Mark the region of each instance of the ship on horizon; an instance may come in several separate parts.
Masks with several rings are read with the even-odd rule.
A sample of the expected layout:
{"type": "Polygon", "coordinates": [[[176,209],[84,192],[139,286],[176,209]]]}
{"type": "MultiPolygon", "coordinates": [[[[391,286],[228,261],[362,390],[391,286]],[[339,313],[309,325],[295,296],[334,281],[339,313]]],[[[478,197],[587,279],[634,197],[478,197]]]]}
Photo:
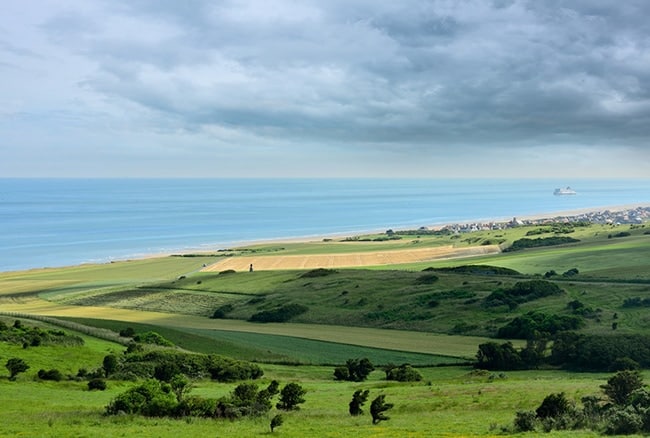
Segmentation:
{"type": "Polygon", "coordinates": [[[556,188],[554,191],[554,195],[560,196],[561,195],[576,195],[577,193],[576,191],[571,188],[571,187],[568,186],[564,188],[556,188]]]}

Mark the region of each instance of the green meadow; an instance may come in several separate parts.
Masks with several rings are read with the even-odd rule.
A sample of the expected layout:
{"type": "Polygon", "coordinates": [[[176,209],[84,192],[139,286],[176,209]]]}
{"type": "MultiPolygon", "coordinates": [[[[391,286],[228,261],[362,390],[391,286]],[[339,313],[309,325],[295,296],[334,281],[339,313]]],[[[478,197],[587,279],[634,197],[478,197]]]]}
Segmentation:
{"type": "MultiPolygon", "coordinates": [[[[316,273],[304,270],[221,273],[200,271],[202,267],[227,257],[255,254],[266,256],[346,253],[446,245],[469,246],[500,243],[503,248],[534,230],[533,238],[554,236],[531,227],[453,235],[403,235],[400,240],[375,242],[366,240],[382,236],[362,236],[356,240],[256,245],[220,253],[174,256],[62,268],[0,273],[0,319],[9,327],[19,314],[47,315],[63,322],[19,318],[26,324],[52,330],[71,322],[93,329],[155,331],[184,351],[227,356],[258,363],[264,371],[260,388],[276,378],[280,383],[299,382],[307,391],[301,410],[283,413],[284,422],[272,435],[289,437],[500,436],[511,433],[516,411],[535,409],[549,392],[563,392],[577,405],[584,396],[602,394],[600,387],[611,374],[570,372],[560,369],[497,372],[477,371],[471,365],[479,344],[495,339],[498,329],[530,311],[572,316],[571,302],[578,302],[591,309],[578,333],[606,335],[610,333],[650,334],[650,318],[645,307],[624,307],[626,300],[650,297],[650,238],[647,227],[578,226],[568,235],[580,242],[476,257],[377,267],[338,269],[316,273]],[[558,285],[562,293],[521,302],[516,307],[485,305],[495,291],[514,289],[519,282],[542,280],[558,285]],[[390,420],[373,425],[369,414],[352,418],[347,407],[356,389],[369,389],[372,398],[383,393],[394,408],[387,412],[390,420]],[[333,380],[333,368],[349,359],[367,357],[378,367],[365,382],[342,382],[333,380]],[[386,381],[382,365],[404,363],[414,365],[424,378],[418,382],[386,381]],[[257,314],[279,311],[290,304],[302,311],[283,322],[250,322],[257,314]],[[443,268],[471,266],[508,268],[517,272],[482,269],[449,270],[443,268]]],[[[82,333],[83,346],[26,346],[0,342],[0,360],[3,365],[12,357],[21,358],[31,367],[11,382],[4,366],[0,369],[0,398],[8,401],[0,412],[0,435],[5,436],[271,436],[269,422],[276,409],[264,416],[237,420],[147,418],[133,415],[105,416],[104,407],[116,396],[133,386],[134,382],[109,379],[106,391],[88,391],[87,381],[74,378],[80,368],[98,369],[107,354],[122,355],[125,346],[82,333]],[[68,377],[59,382],[38,380],[37,370],[56,368],[68,377]]],[[[196,379],[191,394],[217,399],[230,393],[238,384],[196,379]]],[[[598,436],[594,431],[549,431],[548,436],[598,436]]],[[[514,346],[522,347],[526,341],[515,338],[514,346]]]]}

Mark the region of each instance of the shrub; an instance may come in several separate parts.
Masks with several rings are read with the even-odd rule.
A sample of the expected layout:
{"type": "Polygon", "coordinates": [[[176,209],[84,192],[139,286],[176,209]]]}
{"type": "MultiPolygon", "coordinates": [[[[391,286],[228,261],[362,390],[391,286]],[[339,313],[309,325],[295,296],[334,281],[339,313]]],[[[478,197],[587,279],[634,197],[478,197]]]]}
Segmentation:
{"type": "Polygon", "coordinates": [[[98,378],[93,378],[95,379],[91,379],[88,383],[88,389],[91,390],[97,390],[104,391],[107,387],[106,381],[104,379],[98,378]]]}
{"type": "Polygon", "coordinates": [[[37,373],[38,378],[44,380],[60,381],[63,379],[63,375],[60,371],[56,369],[52,369],[48,370],[40,369],[37,373]]]}
{"type": "Polygon", "coordinates": [[[534,431],[536,426],[537,421],[537,417],[535,411],[517,411],[514,421],[514,428],[516,432],[525,432],[534,431]]]}
{"type": "Polygon", "coordinates": [[[110,415],[115,415],[120,413],[133,414],[138,414],[155,417],[166,416],[173,414],[177,405],[177,401],[169,385],[156,380],[150,379],[137,386],[134,387],[119,395],[109,403],[106,408],[106,413],[110,415]]]}
{"type": "Polygon", "coordinates": [[[553,237],[540,238],[532,239],[524,238],[514,241],[510,247],[503,250],[505,252],[509,252],[521,250],[528,248],[551,246],[567,244],[580,242],[580,240],[569,237],[563,236],[555,236],[553,237]]]}
{"type": "Polygon", "coordinates": [[[614,404],[621,405],[625,405],[633,392],[638,389],[642,388],[643,383],[641,374],[637,371],[625,370],[627,371],[620,371],[608,379],[606,385],[602,385],[601,388],[605,394],[614,404]]]}
{"type": "Polygon", "coordinates": [[[385,371],[387,380],[393,380],[402,382],[406,382],[421,381],[422,377],[418,371],[407,364],[403,364],[402,366],[396,367],[387,368],[385,371]]]}
{"type": "Polygon", "coordinates": [[[234,306],[231,304],[224,304],[216,309],[211,317],[213,319],[221,319],[226,317],[226,315],[234,310],[234,306]]]}
{"type": "Polygon", "coordinates": [[[249,319],[249,321],[256,322],[286,322],[295,317],[310,310],[306,306],[292,303],[278,307],[272,310],[263,311],[253,314],[249,319]]]}
{"type": "Polygon", "coordinates": [[[136,334],[134,329],[130,327],[127,327],[127,328],[120,330],[119,335],[122,337],[134,337],[135,335],[136,334]]]}
{"type": "Polygon", "coordinates": [[[423,285],[435,283],[440,278],[436,275],[431,273],[421,275],[416,279],[415,283],[418,284],[425,284],[423,285]]]}
{"type": "Polygon", "coordinates": [[[566,315],[548,314],[536,311],[532,311],[515,318],[497,331],[497,337],[502,338],[530,339],[536,336],[536,333],[546,333],[552,335],[561,331],[574,330],[584,326],[584,321],[582,317],[575,315],[566,315]]]}
{"type": "Polygon", "coordinates": [[[311,278],[322,277],[334,274],[338,272],[339,271],[332,269],[318,268],[306,272],[301,275],[300,278],[311,278]]]}
{"type": "Polygon", "coordinates": [[[236,273],[236,271],[232,269],[228,269],[228,270],[221,271],[220,270],[219,275],[223,275],[234,274],[236,273]]]}
{"type": "Polygon", "coordinates": [[[626,407],[622,407],[611,409],[605,419],[605,433],[611,435],[621,435],[634,434],[641,431],[643,424],[643,419],[633,407],[630,406],[626,407]]]}
{"type": "Polygon", "coordinates": [[[282,425],[284,421],[283,417],[281,414],[277,414],[271,419],[270,426],[271,432],[273,433],[275,428],[278,427],[282,425]]]}
{"type": "Polygon", "coordinates": [[[188,417],[186,416],[207,418],[215,416],[216,406],[216,400],[203,398],[198,396],[190,396],[184,398],[176,407],[175,415],[181,417],[188,417]]]}
{"type": "Polygon", "coordinates": [[[536,410],[536,416],[541,419],[552,418],[556,419],[569,413],[573,410],[571,404],[566,398],[565,394],[562,392],[560,393],[553,393],[547,396],[536,410]]]}
{"type": "Polygon", "coordinates": [[[150,331],[140,334],[138,334],[133,337],[134,341],[142,343],[163,346],[168,346],[170,347],[175,345],[172,342],[166,339],[161,335],[154,331],[150,331]]]}

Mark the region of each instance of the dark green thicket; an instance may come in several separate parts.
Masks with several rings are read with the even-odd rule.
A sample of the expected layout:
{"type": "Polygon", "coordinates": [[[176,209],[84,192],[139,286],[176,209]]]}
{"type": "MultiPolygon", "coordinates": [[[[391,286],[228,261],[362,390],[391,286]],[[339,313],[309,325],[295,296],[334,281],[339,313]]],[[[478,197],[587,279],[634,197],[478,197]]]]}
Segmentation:
{"type": "Polygon", "coordinates": [[[297,316],[306,312],[310,309],[306,306],[299,304],[292,303],[292,304],[283,305],[271,310],[260,311],[252,315],[249,320],[253,322],[286,322],[297,316]]]}
{"type": "Polygon", "coordinates": [[[507,252],[517,251],[529,248],[551,246],[567,244],[572,243],[577,243],[581,241],[570,237],[562,236],[554,236],[556,237],[551,237],[531,239],[525,238],[519,239],[513,242],[511,246],[502,251],[507,252]]]}

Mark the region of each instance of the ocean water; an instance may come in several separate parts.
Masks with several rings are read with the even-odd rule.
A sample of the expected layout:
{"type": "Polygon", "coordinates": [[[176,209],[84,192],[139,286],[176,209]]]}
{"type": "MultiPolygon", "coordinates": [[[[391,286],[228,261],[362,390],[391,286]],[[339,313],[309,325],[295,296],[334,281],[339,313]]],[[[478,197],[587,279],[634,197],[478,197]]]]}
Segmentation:
{"type": "Polygon", "coordinates": [[[218,249],[249,241],[292,237],[352,234],[364,231],[414,227],[478,220],[501,219],[534,214],[641,203],[650,205],[650,180],[587,180],[569,181],[535,180],[454,180],[334,179],[0,179],[0,271],[101,262],[139,257],[149,254],[218,249]],[[579,193],[574,196],[553,196],[553,189],[569,184],[579,193]]]}

